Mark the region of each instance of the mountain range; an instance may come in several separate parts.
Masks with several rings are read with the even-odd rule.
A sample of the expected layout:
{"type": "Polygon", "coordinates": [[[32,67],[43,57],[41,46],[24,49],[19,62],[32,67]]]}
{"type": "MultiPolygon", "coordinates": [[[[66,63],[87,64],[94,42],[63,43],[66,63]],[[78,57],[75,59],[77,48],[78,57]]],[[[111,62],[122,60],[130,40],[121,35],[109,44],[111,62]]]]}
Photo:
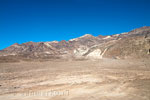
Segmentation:
{"type": "Polygon", "coordinates": [[[149,58],[150,56],[150,28],[149,26],[145,26],[140,28],[139,28],[132,30],[133,31],[118,34],[105,36],[100,35],[95,37],[90,34],[85,34],[85,35],[78,38],[75,38],[68,41],[63,40],[58,42],[59,41],[41,42],[29,42],[20,44],[16,43],[0,51],[0,61],[17,59],[66,59],[94,59],[111,58],[118,59],[137,58],[149,58]]]}

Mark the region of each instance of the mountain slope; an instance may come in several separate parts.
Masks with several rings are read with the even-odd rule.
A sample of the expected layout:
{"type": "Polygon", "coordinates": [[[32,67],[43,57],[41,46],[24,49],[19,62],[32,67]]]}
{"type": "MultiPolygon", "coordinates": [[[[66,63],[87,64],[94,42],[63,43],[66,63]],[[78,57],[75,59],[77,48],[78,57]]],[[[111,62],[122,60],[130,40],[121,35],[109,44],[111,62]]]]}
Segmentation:
{"type": "Polygon", "coordinates": [[[141,27],[143,28],[136,29],[131,31],[127,33],[120,34],[116,39],[106,42],[102,44],[96,48],[94,49],[106,50],[104,55],[104,53],[103,52],[103,57],[110,58],[142,58],[149,57],[150,51],[150,27],[141,27]]]}
{"type": "Polygon", "coordinates": [[[150,51],[150,27],[140,27],[142,28],[135,29],[129,32],[108,36],[104,36],[98,35],[100,36],[95,37],[89,34],[87,34],[78,38],[72,39],[68,41],[63,40],[59,42],[58,41],[46,42],[29,42],[21,44],[16,43],[0,51],[0,59],[5,57],[7,60],[8,56],[10,59],[11,57],[16,58],[18,57],[32,59],[46,58],[46,59],[50,58],[54,59],[55,58],[64,58],[68,59],[75,58],[83,58],[87,59],[89,58],[96,59],[100,59],[104,57],[107,58],[134,58],[149,57],[150,51]]]}

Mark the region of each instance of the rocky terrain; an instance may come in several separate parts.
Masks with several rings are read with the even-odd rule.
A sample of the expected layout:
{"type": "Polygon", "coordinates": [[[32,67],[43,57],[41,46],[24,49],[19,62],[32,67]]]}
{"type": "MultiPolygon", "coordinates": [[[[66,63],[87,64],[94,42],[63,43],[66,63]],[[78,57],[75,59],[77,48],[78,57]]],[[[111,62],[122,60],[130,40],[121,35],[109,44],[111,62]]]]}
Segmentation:
{"type": "Polygon", "coordinates": [[[150,100],[150,64],[149,60],[145,59],[141,60],[137,60],[129,59],[131,60],[107,59],[101,59],[93,61],[92,60],[76,61],[66,61],[58,60],[39,62],[41,61],[29,61],[31,62],[26,61],[9,63],[0,63],[0,100],[85,100],[83,99],[90,100],[150,100]]]}
{"type": "Polygon", "coordinates": [[[135,29],[129,32],[107,36],[102,36],[100,35],[96,37],[89,34],[67,41],[64,40],[59,42],[58,41],[46,42],[29,42],[21,44],[16,43],[0,51],[0,100],[85,100],[83,99],[90,100],[150,100],[150,27],[140,27],[142,28],[135,29]]]}
{"type": "Polygon", "coordinates": [[[109,36],[104,36],[98,35],[100,36],[95,37],[89,34],[87,34],[78,38],[72,39],[68,41],[63,40],[59,42],[58,41],[46,42],[29,42],[21,44],[16,43],[0,51],[0,61],[2,62],[8,60],[17,61],[17,59],[89,59],[93,59],[110,58],[122,59],[129,58],[145,58],[149,57],[150,51],[150,27],[145,26],[137,29],[132,30],[132,31],[119,34],[117,34],[109,36]]]}

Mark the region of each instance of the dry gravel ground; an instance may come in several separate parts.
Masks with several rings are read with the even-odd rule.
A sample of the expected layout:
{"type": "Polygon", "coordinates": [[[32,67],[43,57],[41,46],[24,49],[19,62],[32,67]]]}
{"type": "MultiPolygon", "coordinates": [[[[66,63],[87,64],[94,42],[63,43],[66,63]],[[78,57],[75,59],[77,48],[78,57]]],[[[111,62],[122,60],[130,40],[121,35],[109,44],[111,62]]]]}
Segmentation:
{"type": "Polygon", "coordinates": [[[127,60],[105,59],[100,60],[96,60],[90,61],[91,60],[81,61],[47,61],[43,62],[37,61],[24,62],[24,61],[13,63],[0,63],[0,100],[150,100],[150,64],[149,60],[143,59],[145,60],[127,60]]]}

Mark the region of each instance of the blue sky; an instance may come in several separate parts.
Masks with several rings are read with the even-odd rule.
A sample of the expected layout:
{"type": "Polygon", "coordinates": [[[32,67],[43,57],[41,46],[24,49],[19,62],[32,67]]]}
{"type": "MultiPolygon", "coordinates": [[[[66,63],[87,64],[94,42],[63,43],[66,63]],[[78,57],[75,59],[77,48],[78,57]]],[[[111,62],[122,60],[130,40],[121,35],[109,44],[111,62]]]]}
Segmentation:
{"type": "Polygon", "coordinates": [[[11,45],[14,43],[22,43],[30,41],[38,42],[40,41],[67,40],[81,36],[88,33],[95,36],[100,35],[108,35],[125,32],[129,31],[135,28],[138,28],[144,26],[150,26],[150,0],[0,0],[0,50],[11,45]]]}

